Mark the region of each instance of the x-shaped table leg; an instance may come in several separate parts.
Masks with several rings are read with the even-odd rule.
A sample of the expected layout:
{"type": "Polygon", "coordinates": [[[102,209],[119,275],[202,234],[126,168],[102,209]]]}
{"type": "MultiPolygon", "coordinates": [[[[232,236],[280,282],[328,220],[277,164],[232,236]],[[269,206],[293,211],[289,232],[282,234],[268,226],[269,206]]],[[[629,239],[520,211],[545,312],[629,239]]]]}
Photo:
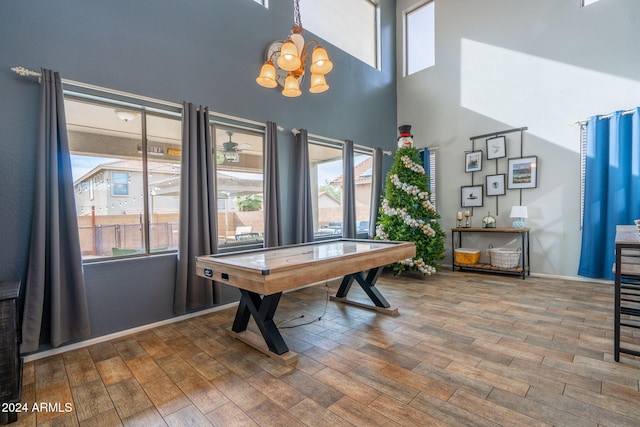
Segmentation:
{"type": "Polygon", "coordinates": [[[393,315],[398,315],[398,308],[390,308],[390,305],[375,285],[382,272],[382,267],[370,269],[365,279],[363,272],[354,273],[344,276],[340,286],[335,297],[331,297],[331,300],[360,307],[374,310],[383,313],[393,315]],[[374,305],[369,305],[360,303],[347,299],[347,295],[355,279],[374,305]]]}
{"type": "Polygon", "coordinates": [[[273,319],[277,306],[283,292],[262,296],[258,294],[244,289],[240,289],[241,297],[232,328],[232,331],[238,333],[246,331],[250,317],[253,317],[270,351],[278,355],[281,355],[289,350],[276,325],[273,319]]]}

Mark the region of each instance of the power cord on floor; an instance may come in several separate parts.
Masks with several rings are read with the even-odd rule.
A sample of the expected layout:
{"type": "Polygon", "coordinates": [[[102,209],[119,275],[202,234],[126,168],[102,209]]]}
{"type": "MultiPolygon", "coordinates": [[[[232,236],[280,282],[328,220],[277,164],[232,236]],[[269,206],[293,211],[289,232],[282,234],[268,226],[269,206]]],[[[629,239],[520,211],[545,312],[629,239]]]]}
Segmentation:
{"type": "Polygon", "coordinates": [[[294,325],[288,326],[279,326],[288,323],[292,321],[304,318],[305,316],[303,315],[290,319],[280,322],[276,325],[281,329],[285,329],[296,328],[296,327],[308,325],[321,320],[325,315],[327,310],[329,298],[329,291],[330,291],[327,280],[326,282],[325,280],[326,295],[324,309],[322,314],[318,317],[306,322],[294,325]]]}

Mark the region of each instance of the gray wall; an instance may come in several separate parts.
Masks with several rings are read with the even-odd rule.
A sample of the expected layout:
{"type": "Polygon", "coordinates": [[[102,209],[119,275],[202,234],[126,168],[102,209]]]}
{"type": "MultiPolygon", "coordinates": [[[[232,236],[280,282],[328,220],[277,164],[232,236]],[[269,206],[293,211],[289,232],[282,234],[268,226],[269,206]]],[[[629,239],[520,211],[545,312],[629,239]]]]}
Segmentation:
{"type": "MultiPolygon", "coordinates": [[[[638,24],[640,20],[640,3],[636,0],[605,0],[581,9],[579,0],[548,0],[526,1],[498,0],[471,1],[463,0],[436,0],[436,66],[407,77],[402,77],[402,12],[419,2],[412,0],[397,0],[398,122],[412,124],[416,145],[438,147],[438,198],[443,230],[454,226],[456,211],[460,204],[460,185],[471,185],[471,176],[463,171],[464,152],[472,149],[470,137],[506,129],[528,126],[522,154],[538,156],[538,188],[522,191],[522,203],[530,208],[528,224],[532,227],[532,271],[538,273],[576,277],[581,243],[580,218],[579,127],[572,122],[597,114],[635,107],[640,104],[640,57],[637,46],[638,24]]],[[[473,224],[478,226],[489,209],[498,220],[498,226],[508,226],[510,207],[519,204],[519,191],[507,189],[507,195],[499,198],[499,209],[496,213],[495,198],[485,198],[485,207],[474,209],[473,224]]],[[[495,246],[515,244],[510,239],[478,238],[466,240],[465,246],[484,248],[491,242],[495,246]]],[[[520,157],[519,133],[507,136],[507,157],[520,157]]],[[[484,175],[496,173],[495,161],[485,162],[483,172],[476,174],[474,184],[484,184],[484,175]]],[[[506,173],[506,158],[498,161],[498,173],[506,173]]],[[[486,146],[483,139],[476,142],[476,150],[486,146]]]]}
{"type": "MultiPolygon", "coordinates": [[[[292,128],[306,128],[312,133],[340,139],[352,139],[358,144],[393,149],[396,140],[395,35],[395,2],[382,0],[382,71],[376,70],[325,42],[335,66],[328,78],[331,90],[315,96],[305,92],[300,98],[288,99],[255,83],[267,45],[273,40],[285,38],[292,24],[293,6],[291,0],[269,0],[269,10],[250,0],[121,0],[99,1],[71,0],[2,0],[0,5],[0,168],[2,179],[0,219],[0,278],[25,278],[26,274],[34,184],[33,179],[39,88],[35,79],[21,78],[9,70],[20,65],[38,72],[41,67],[59,71],[63,78],[178,103],[185,101],[206,105],[213,111],[259,121],[273,121],[286,129],[279,134],[284,234],[286,243],[292,242],[294,217],[293,146],[292,128]]],[[[103,335],[171,317],[176,256],[160,256],[143,259],[116,261],[85,265],[85,272],[93,336],[103,335]]],[[[236,292],[226,293],[226,300],[235,299],[236,292]]]]}

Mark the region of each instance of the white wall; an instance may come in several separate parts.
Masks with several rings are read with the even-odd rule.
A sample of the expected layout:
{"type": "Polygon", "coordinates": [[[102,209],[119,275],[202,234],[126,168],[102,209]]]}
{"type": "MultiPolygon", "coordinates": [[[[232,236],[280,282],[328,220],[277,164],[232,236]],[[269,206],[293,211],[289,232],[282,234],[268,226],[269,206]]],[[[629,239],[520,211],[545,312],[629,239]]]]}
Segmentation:
{"type": "MultiPolygon", "coordinates": [[[[640,56],[637,44],[640,15],[640,0],[603,0],[582,9],[579,0],[547,0],[525,1],[501,0],[436,0],[436,66],[403,78],[402,56],[402,12],[420,2],[413,0],[397,0],[398,101],[398,124],[411,124],[416,146],[438,147],[438,200],[442,228],[447,230],[454,225],[455,213],[460,203],[460,185],[471,185],[471,176],[463,171],[464,152],[472,149],[470,137],[506,129],[527,126],[522,155],[538,155],[538,188],[522,191],[522,203],[529,208],[529,225],[532,229],[532,272],[576,277],[581,243],[580,221],[579,128],[571,122],[594,115],[640,106],[640,56]]],[[[498,226],[510,226],[509,211],[511,206],[519,203],[519,190],[507,190],[507,195],[499,197],[498,226]]],[[[495,198],[485,198],[485,207],[474,209],[474,225],[478,225],[489,209],[496,216],[495,198]]],[[[507,135],[507,157],[520,157],[519,133],[507,135]]],[[[496,173],[495,160],[483,164],[483,172],[475,174],[474,184],[484,184],[484,175],[496,173]]],[[[484,247],[489,241],[478,238],[465,242],[464,246],[484,247]]],[[[507,160],[498,161],[498,173],[506,173],[507,160]]],[[[476,141],[476,149],[485,147],[483,139],[476,141]]],[[[506,243],[492,241],[493,245],[506,243]]]]}

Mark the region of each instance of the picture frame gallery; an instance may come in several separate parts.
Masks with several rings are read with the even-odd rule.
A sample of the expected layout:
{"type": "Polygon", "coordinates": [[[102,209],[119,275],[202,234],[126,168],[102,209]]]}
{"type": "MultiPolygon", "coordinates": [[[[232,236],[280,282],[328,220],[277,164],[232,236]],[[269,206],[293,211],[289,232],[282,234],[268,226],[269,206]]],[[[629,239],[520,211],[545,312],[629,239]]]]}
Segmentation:
{"type": "Polygon", "coordinates": [[[473,144],[470,151],[464,151],[465,173],[470,173],[470,185],[464,185],[460,187],[460,207],[465,208],[483,207],[486,197],[488,203],[495,203],[495,211],[497,216],[499,197],[511,194],[509,190],[519,190],[520,205],[522,202],[522,189],[534,189],[538,187],[539,170],[538,155],[522,155],[524,132],[529,128],[521,127],[493,133],[487,133],[470,138],[473,144]],[[519,132],[519,153],[516,146],[511,146],[513,141],[506,135],[519,132]],[[476,143],[480,139],[484,140],[485,146],[479,148],[476,143]],[[480,178],[480,185],[475,179],[480,178]],[[480,175],[474,174],[479,171],[480,175]]]}
{"type": "Polygon", "coordinates": [[[518,189],[537,188],[537,156],[526,156],[528,157],[512,158],[508,158],[508,178],[507,183],[508,189],[518,189]]]}
{"type": "Polygon", "coordinates": [[[498,137],[488,138],[486,141],[486,156],[487,160],[497,159],[506,157],[506,136],[499,136],[498,137]]]}
{"type": "Polygon", "coordinates": [[[471,186],[461,186],[461,206],[466,208],[467,207],[483,207],[483,196],[484,192],[483,185],[473,185],[471,186]]]}
{"type": "Polygon", "coordinates": [[[486,196],[496,196],[505,195],[506,193],[505,183],[506,183],[506,174],[496,174],[494,175],[487,175],[485,179],[486,179],[486,196]]]}
{"type": "Polygon", "coordinates": [[[465,172],[477,172],[482,170],[482,151],[473,151],[465,153],[465,172]]]}

